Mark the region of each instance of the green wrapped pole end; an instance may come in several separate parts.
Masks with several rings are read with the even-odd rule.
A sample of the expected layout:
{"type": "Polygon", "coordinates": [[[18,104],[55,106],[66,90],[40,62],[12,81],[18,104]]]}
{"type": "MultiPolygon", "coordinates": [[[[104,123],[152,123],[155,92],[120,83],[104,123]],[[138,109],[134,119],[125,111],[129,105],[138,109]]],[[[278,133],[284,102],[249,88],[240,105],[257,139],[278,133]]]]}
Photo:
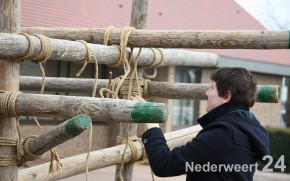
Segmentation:
{"type": "Polygon", "coordinates": [[[64,127],[65,125],[65,128],[66,132],[74,136],[79,135],[81,133],[86,129],[91,126],[91,122],[92,122],[90,117],[86,115],[81,114],[81,115],[76,116],[66,121],[64,127]]]}
{"type": "Polygon", "coordinates": [[[257,97],[257,102],[272,103],[278,103],[280,98],[280,88],[279,86],[269,85],[263,85],[258,88],[257,97]]]}
{"type": "Polygon", "coordinates": [[[134,123],[164,123],[167,121],[168,117],[168,109],[166,105],[161,103],[143,102],[137,102],[132,112],[131,111],[131,116],[134,123]]]}

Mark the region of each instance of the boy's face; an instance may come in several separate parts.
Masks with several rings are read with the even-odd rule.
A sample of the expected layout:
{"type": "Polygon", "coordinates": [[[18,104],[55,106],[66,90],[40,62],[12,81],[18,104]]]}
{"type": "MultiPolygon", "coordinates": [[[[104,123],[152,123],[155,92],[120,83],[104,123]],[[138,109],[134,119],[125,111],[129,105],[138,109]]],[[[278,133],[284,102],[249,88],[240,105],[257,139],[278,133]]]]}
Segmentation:
{"type": "Polygon", "coordinates": [[[208,97],[207,102],[206,111],[208,112],[219,106],[224,103],[229,102],[227,100],[223,98],[218,96],[218,92],[217,90],[216,83],[214,82],[212,82],[210,89],[205,92],[206,96],[208,97]]]}

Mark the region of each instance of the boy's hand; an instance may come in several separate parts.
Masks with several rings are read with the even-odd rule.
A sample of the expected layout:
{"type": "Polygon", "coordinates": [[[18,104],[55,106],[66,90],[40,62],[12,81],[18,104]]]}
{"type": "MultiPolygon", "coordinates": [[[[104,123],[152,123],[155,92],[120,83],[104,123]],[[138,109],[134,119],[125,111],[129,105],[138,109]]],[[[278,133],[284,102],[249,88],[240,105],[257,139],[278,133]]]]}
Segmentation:
{"type": "Polygon", "coordinates": [[[131,100],[140,101],[142,102],[146,102],[143,98],[136,95],[135,97],[131,96],[131,100]]]}
{"type": "MultiPolygon", "coordinates": [[[[146,128],[149,129],[154,127],[158,127],[159,129],[159,124],[157,123],[145,123],[146,128]]],[[[136,95],[135,97],[131,96],[131,100],[137,101],[146,102],[144,99],[136,95]]]]}

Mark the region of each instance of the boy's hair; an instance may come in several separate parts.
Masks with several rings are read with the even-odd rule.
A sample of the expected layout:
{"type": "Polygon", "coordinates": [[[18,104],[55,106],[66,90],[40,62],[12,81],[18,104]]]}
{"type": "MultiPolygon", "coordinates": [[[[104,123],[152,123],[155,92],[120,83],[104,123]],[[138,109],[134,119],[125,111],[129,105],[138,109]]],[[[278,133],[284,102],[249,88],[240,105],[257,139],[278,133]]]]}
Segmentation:
{"type": "Polygon", "coordinates": [[[227,67],[223,67],[225,68],[220,68],[216,70],[212,73],[210,77],[212,81],[216,82],[216,86],[217,88],[218,94],[221,98],[226,96],[228,91],[230,91],[232,96],[230,101],[236,101],[250,108],[254,105],[256,99],[257,83],[256,79],[255,78],[247,69],[238,67],[239,68],[227,67]]]}

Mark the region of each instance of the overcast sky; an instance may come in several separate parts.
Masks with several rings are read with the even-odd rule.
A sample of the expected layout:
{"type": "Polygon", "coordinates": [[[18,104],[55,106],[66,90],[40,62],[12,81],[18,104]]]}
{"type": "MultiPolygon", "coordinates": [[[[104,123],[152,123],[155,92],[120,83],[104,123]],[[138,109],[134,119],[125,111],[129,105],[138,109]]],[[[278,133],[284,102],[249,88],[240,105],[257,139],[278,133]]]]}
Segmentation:
{"type": "Polygon", "coordinates": [[[279,29],[277,26],[277,22],[274,20],[278,20],[280,25],[281,25],[286,28],[290,29],[290,0],[234,0],[241,6],[246,10],[269,29],[279,29]]]}

